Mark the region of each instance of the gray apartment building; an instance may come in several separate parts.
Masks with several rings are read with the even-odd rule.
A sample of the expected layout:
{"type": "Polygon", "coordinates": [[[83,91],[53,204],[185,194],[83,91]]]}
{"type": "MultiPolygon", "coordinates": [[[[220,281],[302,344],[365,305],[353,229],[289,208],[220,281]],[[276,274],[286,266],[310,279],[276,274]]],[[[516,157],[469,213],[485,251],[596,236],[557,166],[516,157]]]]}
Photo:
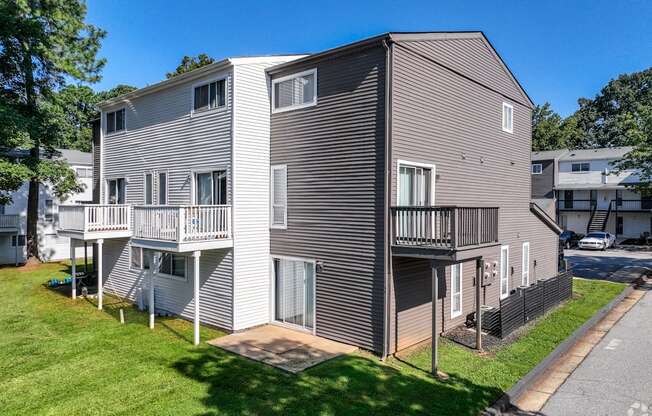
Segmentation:
{"type": "Polygon", "coordinates": [[[478,292],[480,304],[495,307],[518,288],[557,274],[558,226],[530,198],[531,101],[484,35],[479,32],[454,33],[389,33],[312,55],[228,59],[104,103],[95,146],[97,204],[62,209],[63,234],[98,245],[98,278],[122,296],[148,304],[151,312],[171,313],[234,332],[262,324],[281,325],[361,347],[385,356],[461,324],[474,312],[478,292]],[[437,300],[433,309],[433,275],[438,276],[437,300]]]}

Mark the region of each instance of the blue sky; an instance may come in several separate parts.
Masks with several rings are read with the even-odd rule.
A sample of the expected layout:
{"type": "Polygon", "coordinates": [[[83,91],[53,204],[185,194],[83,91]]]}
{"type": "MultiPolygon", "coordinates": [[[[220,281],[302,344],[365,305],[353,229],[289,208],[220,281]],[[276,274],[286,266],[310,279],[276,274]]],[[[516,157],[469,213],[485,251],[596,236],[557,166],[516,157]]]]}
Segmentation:
{"type": "Polygon", "coordinates": [[[183,55],[193,55],[204,52],[216,58],[251,55],[316,52],[387,31],[483,30],[535,103],[549,101],[557,112],[567,116],[577,108],[577,97],[593,97],[606,82],[622,73],[641,70],[652,66],[652,1],[638,0],[492,1],[459,0],[439,1],[332,1],[312,2],[276,1],[272,2],[189,0],[128,1],[124,0],[88,0],[88,21],[108,31],[100,55],[108,59],[101,82],[93,86],[96,90],[108,89],[122,82],[140,87],[162,80],[165,73],[174,69],[183,55]]]}

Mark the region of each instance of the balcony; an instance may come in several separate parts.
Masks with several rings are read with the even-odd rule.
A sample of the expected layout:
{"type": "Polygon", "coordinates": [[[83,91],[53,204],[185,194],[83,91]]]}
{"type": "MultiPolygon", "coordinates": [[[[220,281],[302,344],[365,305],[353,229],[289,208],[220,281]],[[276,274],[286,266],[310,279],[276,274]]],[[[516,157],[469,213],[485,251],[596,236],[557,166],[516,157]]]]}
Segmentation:
{"type": "Polygon", "coordinates": [[[59,235],[80,240],[94,240],[108,238],[124,238],[132,236],[131,225],[131,207],[128,205],[94,205],[63,205],[59,207],[59,235]]]}
{"type": "Polygon", "coordinates": [[[19,230],[19,215],[2,214],[0,217],[0,232],[7,232],[14,233],[19,230]]]}
{"type": "Polygon", "coordinates": [[[195,206],[137,206],[133,207],[134,219],[134,231],[131,245],[157,250],[162,250],[176,252],[184,252],[232,247],[233,245],[231,227],[231,205],[200,205],[195,206]]]}
{"type": "Polygon", "coordinates": [[[583,200],[573,199],[571,200],[558,200],[558,210],[563,211],[592,211],[597,205],[597,200],[583,200]]]}
{"type": "Polygon", "coordinates": [[[611,201],[611,210],[618,212],[652,212],[652,199],[627,200],[623,199],[617,199],[611,201]]]}
{"type": "Polygon", "coordinates": [[[425,257],[429,258],[456,261],[465,259],[473,256],[472,250],[498,245],[498,207],[475,207],[435,206],[433,207],[392,207],[392,248],[394,255],[413,257],[425,257]]]}

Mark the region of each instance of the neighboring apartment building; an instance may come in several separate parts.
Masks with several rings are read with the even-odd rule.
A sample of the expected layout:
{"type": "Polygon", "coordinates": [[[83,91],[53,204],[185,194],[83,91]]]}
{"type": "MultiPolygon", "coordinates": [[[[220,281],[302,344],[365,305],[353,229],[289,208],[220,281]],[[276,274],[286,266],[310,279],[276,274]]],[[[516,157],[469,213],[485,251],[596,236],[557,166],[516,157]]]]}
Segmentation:
{"type": "Polygon", "coordinates": [[[532,193],[534,198],[545,194],[556,207],[558,222],[562,227],[580,233],[585,233],[589,231],[607,231],[619,237],[628,238],[638,238],[643,233],[652,231],[652,200],[627,187],[640,181],[638,171],[632,170],[614,173],[613,163],[632,150],[631,146],[612,148],[569,150],[560,150],[534,153],[532,157],[532,193]]]}
{"type": "Polygon", "coordinates": [[[388,354],[431,337],[433,320],[438,333],[463,323],[474,310],[476,281],[482,286],[480,304],[495,306],[517,288],[557,274],[558,226],[530,200],[531,102],[482,33],[456,33],[386,34],[306,57],[228,59],[104,103],[95,149],[103,207],[67,207],[64,235],[98,243],[100,280],[133,301],[139,297],[161,312],[169,312],[233,331],[267,323],[283,325],[388,354]],[[148,277],[151,254],[163,252],[153,287],[148,277]],[[437,308],[432,308],[432,275],[439,275],[437,308]]]}
{"type": "MultiPolygon", "coordinates": [[[[71,168],[76,172],[78,181],[85,187],[82,192],[72,194],[64,201],[60,201],[53,193],[49,184],[42,184],[39,189],[38,230],[39,242],[39,253],[42,260],[47,261],[66,259],[70,258],[70,242],[68,238],[57,235],[58,219],[58,207],[62,204],[79,204],[92,202],[92,184],[93,166],[91,154],[75,150],[59,149],[57,157],[67,161],[71,168]]],[[[26,238],[27,200],[29,184],[25,183],[17,191],[12,194],[12,203],[7,205],[0,205],[0,264],[13,264],[24,263],[26,256],[26,238]]],[[[76,251],[79,257],[84,256],[83,246],[76,251]]]]}

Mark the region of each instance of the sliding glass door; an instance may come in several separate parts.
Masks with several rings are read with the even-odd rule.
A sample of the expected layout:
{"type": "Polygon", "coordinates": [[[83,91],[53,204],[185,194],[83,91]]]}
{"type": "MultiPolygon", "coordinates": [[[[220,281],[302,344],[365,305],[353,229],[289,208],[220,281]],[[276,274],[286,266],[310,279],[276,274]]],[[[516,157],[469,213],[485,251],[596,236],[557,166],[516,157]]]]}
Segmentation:
{"type": "Polygon", "coordinates": [[[274,265],[275,291],[275,315],[274,319],[278,322],[293,325],[310,330],[314,329],[315,287],[315,277],[314,264],[311,262],[274,258],[274,265]]]}

